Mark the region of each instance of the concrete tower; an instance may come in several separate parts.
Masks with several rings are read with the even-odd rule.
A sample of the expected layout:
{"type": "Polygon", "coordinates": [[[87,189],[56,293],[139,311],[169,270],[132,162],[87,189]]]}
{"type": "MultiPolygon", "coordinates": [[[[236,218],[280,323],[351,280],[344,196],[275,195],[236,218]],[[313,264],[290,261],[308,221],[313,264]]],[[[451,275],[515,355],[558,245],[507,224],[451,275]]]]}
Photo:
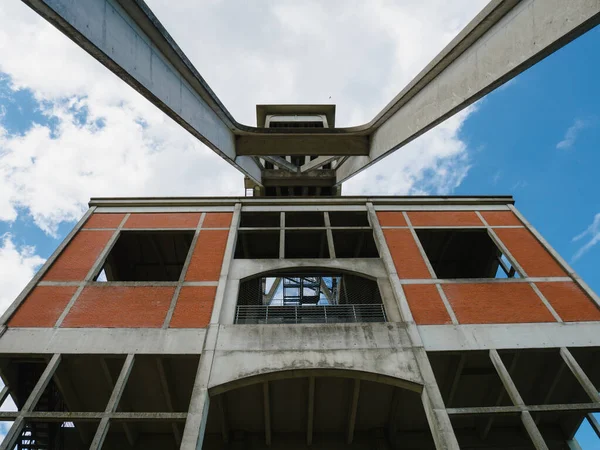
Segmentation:
{"type": "Polygon", "coordinates": [[[18,412],[0,412],[2,420],[14,422],[0,449],[301,449],[577,449],[573,436],[584,419],[600,434],[600,427],[590,412],[600,411],[600,300],[515,208],[511,197],[342,197],[339,191],[344,180],[400,147],[600,22],[599,1],[493,0],[417,78],[367,125],[336,129],[333,105],[261,105],[256,128],[235,121],[142,0],[26,0],[29,5],[246,175],[247,198],[92,198],[88,211],[0,320],[0,375],[6,385],[0,396],[14,398],[18,412]]]}

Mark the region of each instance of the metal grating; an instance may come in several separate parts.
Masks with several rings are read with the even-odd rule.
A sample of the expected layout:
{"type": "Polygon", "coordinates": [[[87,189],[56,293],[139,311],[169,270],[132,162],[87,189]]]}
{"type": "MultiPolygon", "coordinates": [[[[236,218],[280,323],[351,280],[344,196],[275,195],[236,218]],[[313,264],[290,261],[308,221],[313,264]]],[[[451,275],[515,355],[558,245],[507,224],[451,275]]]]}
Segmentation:
{"type": "Polygon", "coordinates": [[[235,323],[240,324],[284,324],[345,323],[374,322],[387,322],[386,315],[382,304],[358,304],[354,305],[312,306],[277,306],[237,305],[235,323]]]}
{"type": "Polygon", "coordinates": [[[239,291],[235,322],[241,324],[312,323],[386,322],[386,316],[377,284],[374,280],[355,275],[322,273],[276,273],[241,281],[239,291]]]}

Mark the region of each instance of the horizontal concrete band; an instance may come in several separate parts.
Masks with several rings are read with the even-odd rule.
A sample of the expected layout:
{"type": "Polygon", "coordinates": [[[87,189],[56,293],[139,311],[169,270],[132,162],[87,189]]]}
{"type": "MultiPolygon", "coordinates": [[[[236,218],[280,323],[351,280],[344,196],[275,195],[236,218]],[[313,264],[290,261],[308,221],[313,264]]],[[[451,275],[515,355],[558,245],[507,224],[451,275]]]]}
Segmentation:
{"type": "Polygon", "coordinates": [[[185,421],[187,417],[187,413],[162,412],[116,412],[112,413],[102,412],[48,412],[32,411],[23,413],[18,411],[0,411],[0,420],[13,420],[19,416],[32,421],[74,421],[78,422],[85,421],[98,421],[104,418],[108,418],[112,421],[144,422],[153,421],[176,421],[180,422],[185,421]]]}
{"type": "Polygon", "coordinates": [[[52,354],[56,353],[69,354],[128,354],[132,353],[141,354],[202,354],[206,329],[152,329],[132,328],[128,329],[116,328],[9,328],[0,340],[0,353],[5,354],[52,354]]]}
{"type": "Polygon", "coordinates": [[[479,407],[457,408],[447,408],[448,415],[453,415],[470,416],[475,415],[479,416],[483,415],[519,413],[523,411],[538,412],[596,412],[600,411],[600,403],[575,403],[571,404],[558,404],[536,405],[497,406],[493,407],[479,407]]]}
{"type": "Polygon", "coordinates": [[[541,323],[462,325],[429,325],[417,326],[426,351],[454,351],[504,349],[579,347],[600,346],[600,322],[572,322],[568,323],[541,323]]]}
{"type": "Polygon", "coordinates": [[[100,208],[111,207],[126,207],[128,212],[133,212],[130,207],[201,207],[203,211],[212,212],[217,208],[221,208],[225,211],[232,211],[236,203],[241,203],[243,212],[249,206],[298,206],[307,205],[311,206],[336,205],[362,205],[364,209],[367,202],[373,203],[376,210],[385,210],[402,206],[467,206],[473,208],[493,206],[508,210],[506,205],[513,204],[514,200],[512,196],[381,196],[375,197],[353,196],[346,196],[342,197],[304,198],[282,197],[152,197],[91,198],[89,205],[98,207],[97,212],[101,212],[100,208]]]}

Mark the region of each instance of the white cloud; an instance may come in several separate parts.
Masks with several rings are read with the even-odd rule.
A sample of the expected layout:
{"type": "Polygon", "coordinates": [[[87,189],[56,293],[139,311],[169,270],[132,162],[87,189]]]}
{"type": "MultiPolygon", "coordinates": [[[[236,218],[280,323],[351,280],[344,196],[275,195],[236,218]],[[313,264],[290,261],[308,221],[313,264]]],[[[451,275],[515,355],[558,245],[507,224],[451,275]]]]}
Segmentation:
{"type": "MultiPolygon", "coordinates": [[[[37,124],[21,136],[8,134],[0,116],[0,220],[11,221],[25,210],[40,228],[53,235],[61,222],[77,220],[90,196],[243,194],[242,176],[72,42],[18,0],[0,3],[0,70],[10,77],[13,89],[30,89],[39,101],[44,114],[56,122],[56,130],[37,124]]],[[[339,127],[368,121],[484,6],[485,0],[448,2],[424,1],[358,0],[321,2],[310,0],[300,3],[288,0],[272,3],[238,2],[211,2],[152,0],[150,6],[238,121],[253,124],[256,103],[337,103],[339,127]]],[[[392,193],[449,193],[461,182],[470,167],[465,143],[457,135],[469,111],[452,118],[346,185],[345,192],[392,193]]]]}
{"type": "Polygon", "coordinates": [[[593,247],[600,242],[600,213],[595,215],[593,222],[581,233],[573,238],[572,241],[575,242],[580,241],[586,238],[587,242],[581,247],[577,251],[571,260],[576,261],[580,258],[593,247]]]}
{"type": "Polygon", "coordinates": [[[0,315],[10,305],[33,276],[37,270],[45,260],[39,256],[35,254],[35,248],[28,246],[16,247],[13,238],[10,234],[6,233],[0,237],[0,315]]]}
{"type": "Polygon", "coordinates": [[[462,182],[470,167],[466,144],[458,138],[461,125],[469,114],[473,113],[474,107],[470,107],[449,119],[437,127],[433,133],[427,133],[346,182],[343,187],[343,193],[351,195],[371,194],[402,195],[449,194],[462,182]]]}
{"type": "Polygon", "coordinates": [[[591,124],[587,121],[579,119],[576,119],[573,124],[573,125],[568,128],[563,139],[557,143],[556,148],[559,149],[563,149],[567,150],[572,148],[577,138],[581,131],[591,124]]]}

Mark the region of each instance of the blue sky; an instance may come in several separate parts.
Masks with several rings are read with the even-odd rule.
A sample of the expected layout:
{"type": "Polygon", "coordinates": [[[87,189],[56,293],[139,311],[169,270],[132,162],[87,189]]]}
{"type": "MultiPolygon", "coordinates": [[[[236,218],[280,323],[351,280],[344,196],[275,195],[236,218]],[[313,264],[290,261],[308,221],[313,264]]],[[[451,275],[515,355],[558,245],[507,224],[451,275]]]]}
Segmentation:
{"type": "MultiPolygon", "coordinates": [[[[0,3],[0,273],[0,310],[6,307],[83,214],[88,197],[122,195],[243,195],[242,177],[85,53],[16,0],[0,3]]],[[[475,107],[456,116],[350,181],[344,188],[346,194],[446,194],[469,195],[513,194],[517,207],[596,292],[600,292],[600,206],[597,171],[600,164],[600,58],[600,31],[597,27],[478,102],[475,107]]],[[[243,5],[244,27],[231,26],[232,14],[220,1],[205,5],[201,13],[193,14],[194,2],[151,0],[150,5],[236,118],[254,124],[253,109],[257,103],[337,103],[339,126],[365,122],[376,114],[485,4],[485,0],[447,2],[421,1],[420,8],[382,0],[367,2],[354,1],[358,13],[352,17],[340,4],[280,1],[267,12],[243,5]],[[211,40],[215,33],[232,39],[211,40]],[[277,72],[279,83],[267,81],[277,72]],[[335,46],[333,52],[323,41],[335,46]]],[[[593,432],[587,426],[578,437],[584,450],[597,448],[592,443],[593,432]]]]}

